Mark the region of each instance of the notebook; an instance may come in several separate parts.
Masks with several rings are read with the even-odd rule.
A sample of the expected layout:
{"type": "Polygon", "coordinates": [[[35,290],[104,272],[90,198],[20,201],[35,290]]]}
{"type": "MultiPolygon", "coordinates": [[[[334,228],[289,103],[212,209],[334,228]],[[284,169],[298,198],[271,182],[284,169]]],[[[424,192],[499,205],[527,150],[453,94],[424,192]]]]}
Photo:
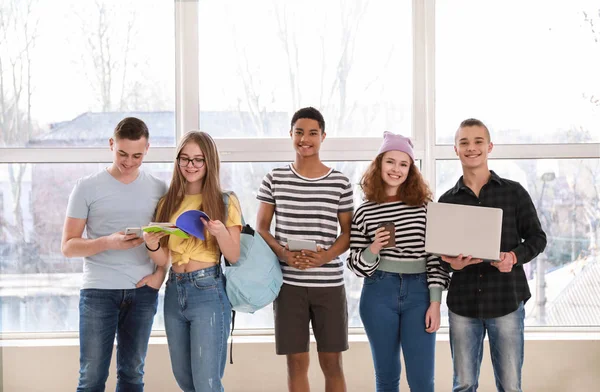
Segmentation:
{"type": "Polygon", "coordinates": [[[432,202],[428,204],[426,229],[425,250],[429,253],[437,255],[457,256],[461,254],[466,257],[470,255],[474,258],[479,258],[485,261],[500,261],[500,251],[503,210],[498,208],[484,207],[432,202]]]}

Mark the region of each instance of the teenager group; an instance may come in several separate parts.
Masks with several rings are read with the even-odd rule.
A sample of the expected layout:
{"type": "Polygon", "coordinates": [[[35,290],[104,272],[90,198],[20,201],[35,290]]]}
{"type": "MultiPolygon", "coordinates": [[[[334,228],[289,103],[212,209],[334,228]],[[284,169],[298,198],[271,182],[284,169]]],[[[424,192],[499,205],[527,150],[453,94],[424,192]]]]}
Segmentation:
{"type": "MultiPolygon", "coordinates": [[[[346,391],[341,352],[348,350],[348,317],[343,275],[345,265],[364,280],[360,301],[360,315],[371,347],[377,391],[399,391],[400,355],[403,351],[407,381],[413,392],[434,392],[435,334],[439,327],[442,290],[448,290],[450,340],[454,372],[452,391],[477,391],[485,334],[489,337],[491,356],[498,391],[521,391],[521,372],[524,355],[524,304],[531,296],[522,266],[543,251],[547,241],[528,192],[518,183],[499,176],[488,168],[488,155],[493,148],[488,129],[479,119],[463,120],[456,132],[454,149],[463,167],[463,177],[440,198],[440,202],[503,208],[501,260],[489,263],[465,255],[436,257],[425,252],[426,210],[433,196],[416,166],[411,139],[385,131],[382,145],[360,181],[365,203],[353,209],[353,185],[344,174],[323,164],[318,153],[326,137],[325,122],[319,110],[309,107],[294,113],[289,132],[296,155],[294,162],[267,173],[258,189],[257,230],[280,260],[284,283],[274,304],[276,353],[287,357],[288,391],[308,391],[310,325],[317,344],[319,364],[324,375],[326,392],[346,391]],[[313,240],[317,251],[288,249],[288,239],[313,240]],[[349,249],[347,261],[339,257],[349,249]]],[[[117,392],[143,391],[144,364],[160,288],[166,277],[164,320],[173,374],[182,392],[222,391],[232,310],[225,289],[226,283],[220,264],[221,255],[234,264],[240,256],[241,206],[233,193],[226,204],[220,182],[220,161],[216,144],[207,132],[187,132],[178,145],[170,186],[139,169],[151,140],[146,124],[131,116],[119,122],[109,143],[114,160],[107,170],[79,179],[70,195],[61,248],[66,257],[84,257],[84,273],[79,305],[80,367],[77,391],[105,391],[115,337],[117,342],[117,392]],[[178,216],[187,210],[203,210],[211,220],[201,220],[205,228],[204,239],[169,236],[160,233],[124,234],[125,227],[144,226],[150,221],[175,223],[178,216]]]]}

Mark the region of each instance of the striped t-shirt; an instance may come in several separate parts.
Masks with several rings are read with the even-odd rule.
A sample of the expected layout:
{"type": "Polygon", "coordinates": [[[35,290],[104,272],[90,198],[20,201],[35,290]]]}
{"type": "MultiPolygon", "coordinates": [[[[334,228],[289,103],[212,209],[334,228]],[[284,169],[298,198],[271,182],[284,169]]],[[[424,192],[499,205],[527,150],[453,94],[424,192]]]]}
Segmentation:
{"type": "Polygon", "coordinates": [[[449,282],[449,274],[441,265],[439,257],[429,254],[425,250],[426,206],[411,206],[401,202],[390,202],[379,204],[372,202],[365,202],[355,212],[352,220],[350,244],[350,252],[347,262],[348,267],[358,276],[366,277],[372,275],[379,266],[382,259],[389,263],[418,262],[424,259],[429,289],[436,287],[447,289],[449,282]],[[396,247],[382,248],[376,258],[367,248],[372,244],[379,223],[391,221],[395,223],[395,235],[396,247]]]}
{"type": "MultiPolygon", "coordinates": [[[[335,241],[338,235],[338,213],[353,212],[353,192],[349,179],[339,171],[332,169],[322,177],[316,178],[306,178],[297,173],[291,165],[275,169],[265,176],[258,191],[257,200],[275,205],[275,239],[284,247],[289,239],[314,240],[318,246],[327,250],[335,241]]],[[[337,257],[328,263],[320,267],[302,270],[291,267],[280,260],[284,283],[297,286],[312,287],[328,287],[344,285],[343,274],[344,266],[342,261],[337,257]]]]}

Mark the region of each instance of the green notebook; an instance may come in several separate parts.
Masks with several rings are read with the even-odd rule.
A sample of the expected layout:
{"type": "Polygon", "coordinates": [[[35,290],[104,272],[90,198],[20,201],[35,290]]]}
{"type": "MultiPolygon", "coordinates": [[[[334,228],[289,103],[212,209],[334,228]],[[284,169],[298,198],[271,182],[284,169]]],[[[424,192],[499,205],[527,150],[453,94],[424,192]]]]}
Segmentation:
{"type": "Polygon", "coordinates": [[[165,223],[151,222],[146,226],[135,228],[127,228],[125,232],[127,234],[131,234],[135,233],[140,237],[142,236],[142,232],[163,232],[168,234],[173,235],[186,239],[190,237],[188,234],[173,224],[167,222],[165,223]]]}

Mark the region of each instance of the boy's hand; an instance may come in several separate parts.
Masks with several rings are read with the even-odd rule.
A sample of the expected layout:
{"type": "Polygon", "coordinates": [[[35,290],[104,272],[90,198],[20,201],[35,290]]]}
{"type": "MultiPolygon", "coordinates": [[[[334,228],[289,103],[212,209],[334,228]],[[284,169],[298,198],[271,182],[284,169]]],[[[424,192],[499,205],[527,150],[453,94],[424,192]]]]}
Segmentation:
{"type": "Polygon", "coordinates": [[[300,252],[290,251],[287,244],[283,249],[279,258],[283,261],[289,266],[295,268],[301,269],[305,269],[304,264],[300,259],[301,255],[300,252]]]}
{"type": "Polygon", "coordinates": [[[159,290],[163,283],[166,276],[166,269],[159,268],[152,274],[148,275],[143,278],[136,284],[136,288],[142,287],[146,285],[157,290],[159,290]]]}
{"type": "Polygon", "coordinates": [[[378,255],[381,250],[388,242],[390,238],[390,232],[386,231],[384,227],[379,227],[375,232],[375,238],[373,242],[370,246],[370,250],[373,254],[378,255]]]}
{"type": "Polygon", "coordinates": [[[123,250],[130,249],[136,247],[140,245],[144,242],[144,239],[139,237],[135,234],[131,234],[125,235],[125,233],[121,231],[121,232],[114,233],[106,237],[107,241],[107,248],[111,250],[123,250]]]}
{"type": "Polygon", "coordinates": [[[513,252],[500,252],[500,261],[492,262],[491,265],[497,268],[500,272],[505,273],[511,272],[513,266],[517,261],[515,256],[513,252]]]}
{"type": "Polygon", "coordinates": [[[453,270],[459,271],[466,267],[466,266],[474,264],[478,264],[482,262],[482,259],[476,259],[471,256],[464,257],[461,253],[459,256],[455,257],[445,256],[441,256],[442,260],[450,264],[453,270]]]}
{"type": "Polygon", "coordinates": [[[317,246],[317,253],[309,250],[302,250],[300,259],[304,265],[304,269],[308,268],[312,268],[319,267],[331,261],[332,260],[327,252],[319,246],[317,246]]]}

